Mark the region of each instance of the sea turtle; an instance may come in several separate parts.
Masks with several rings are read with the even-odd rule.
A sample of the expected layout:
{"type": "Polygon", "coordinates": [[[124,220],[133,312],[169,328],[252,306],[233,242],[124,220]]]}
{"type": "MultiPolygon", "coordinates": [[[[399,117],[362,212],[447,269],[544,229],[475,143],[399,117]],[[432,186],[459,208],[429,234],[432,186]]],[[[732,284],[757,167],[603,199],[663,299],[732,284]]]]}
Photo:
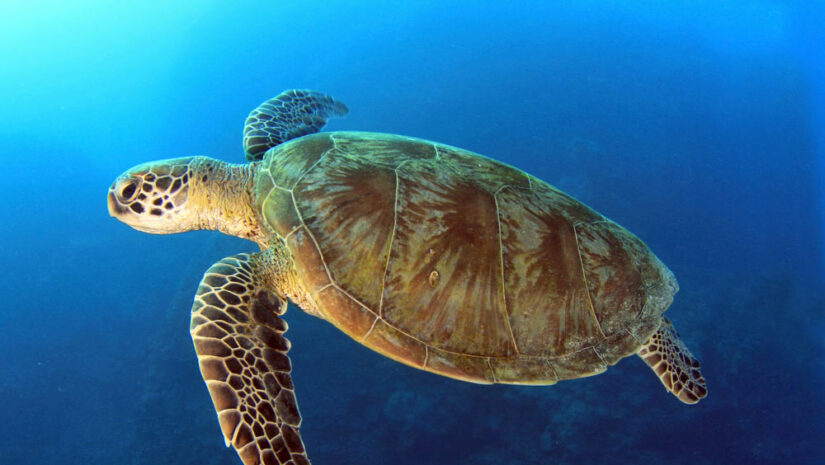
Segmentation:
{"type": "Polygon", "coordinates": [[[458,148],[410,137],[364,132],[318,132],[330,117],[347,114],[346,105],[315,91],[289,90],[257,107],[246,120],[243,141],[248,164],[232,164],[204,157],[177,158],[138,165],[118,177],[108,191],[109,214],[140,231],[163,234],[200,229],[216,230],[256,242],[262,251],[226,257],[208,268],[195,295],[190,327],[202,374],[212,398],[227,445],[233,445],[245,464],[309,464],[299,432],[301,419],[295,398],[283,316],[289,299],[310,314],[326,320],[365,346],[406,365],[457,379],[479,383],[546,384],[598,374],[625,357],[636,353],[652,368],[667,389],[685,403],[697,403],[708,392],[698,364],[664,314],[678,288],[674,275],[637,237],[565,193],[513,167],[458,148]]]}

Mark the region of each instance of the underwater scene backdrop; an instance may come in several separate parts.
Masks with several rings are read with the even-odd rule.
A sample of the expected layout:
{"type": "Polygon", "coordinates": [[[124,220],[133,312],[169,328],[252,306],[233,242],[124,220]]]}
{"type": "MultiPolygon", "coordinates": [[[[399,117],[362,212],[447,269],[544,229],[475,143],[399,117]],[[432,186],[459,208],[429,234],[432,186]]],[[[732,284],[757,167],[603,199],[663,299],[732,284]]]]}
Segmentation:
{"type": "Polygon", "coordinates": [[[242,123],[250,109],[287,88],[310,88],[331,94],[349,105],[350,115],[330,122],[329,130],[370,130],[415,136],[458,146],[507,162],[555,185],[637,234],[677,275],[681,288],[668,314],[703,367],[710,395],[696,406],[684,405],[667,392],[640,359],[632,356],[597,376],[544,387],[471,385],[408,368],[368,350],[324,322],[291,306],[286,316],[305,445],[314,464],[531,464],[536,463],[825,464],[823,229],[825,146],[825,5],[820,2],[727,1],[505,2],[415,1],[389,2],[149,2],[12,1],[0,5],[0,196],[0,257],[3,265],[0,349],[0,462],[11,464],[240,464],[234,451],[225,447],[188,335],[190,305],[203,271],[222,256],[256,249],[253,243],[208,231],[161,237],[139,233],[107,216],[105,193],[114,178],[129,166],[155,159],[202,154],[240,163],[242,123]]]}

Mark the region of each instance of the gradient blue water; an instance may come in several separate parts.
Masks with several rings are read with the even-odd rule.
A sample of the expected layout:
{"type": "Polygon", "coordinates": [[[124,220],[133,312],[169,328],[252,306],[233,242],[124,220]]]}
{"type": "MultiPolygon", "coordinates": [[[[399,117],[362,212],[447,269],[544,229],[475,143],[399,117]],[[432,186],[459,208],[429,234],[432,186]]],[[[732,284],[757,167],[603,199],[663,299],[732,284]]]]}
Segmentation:
{"type": "Polygon", "coordinates": [[[0,148],[2,159],[0,250],[3,267],[0,348],[0,463],[239,464],[234,452],[225,448],[187,334],[190,300],[203,270],[222,256],[253,249],[253,244],[207,232],[157,237],[136,232],[108,217],[103,196],[112,179],[128,166],[151,159],[202,153],[240,162],[240,130],[244,115],[261,101],[291,86],[323,90],[348,103],[352,113],[329,128],[397,132],[461,146],[514,164],[566,190],[638,234],[676,272],[682,288],[669,314],[704,367],[711,395],[695,407],[685,406],[671,397],[638,359],[630,358],[597,377],[545,387],[480,386],[464,384],[400,366],[361,347],[326,324],[293,308],[288,315],[305,443],[315,464],[670,463],[825,464],[823,384],[823,168],[825,160],[825,69],[823,4],[810,2],[572,2],[575,6],[548,6],[543,2],[396,2],[392,7],[362,2],[145,2],[136,7],[104,2],[11,2],[0,5],[0,148]]]}

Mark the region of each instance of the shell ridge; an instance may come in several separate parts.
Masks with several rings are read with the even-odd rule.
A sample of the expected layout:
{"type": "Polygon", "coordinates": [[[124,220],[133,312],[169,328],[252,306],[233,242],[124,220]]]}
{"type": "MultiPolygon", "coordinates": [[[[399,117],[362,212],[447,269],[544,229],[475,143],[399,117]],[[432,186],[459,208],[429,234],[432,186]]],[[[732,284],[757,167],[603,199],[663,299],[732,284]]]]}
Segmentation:
{"type": "Polygon", "coordinates": [[[576,243],[577,254],[579,258],[580,267],[585,286],[586,293],[588,298],[589,307],[591,316],[596,323],[598,329],[603,340],[606,336],[596,315],[590,291],[589,292],[590,287],[584,267],[584,262],[581,253],[581,248],[578,234],[577,227],[573,226],[573,230],[576,243]]]}
{"type": "MultiPolygon", "coordinates": [[[[354,296],[344,288],[339,285],[334,279],[331,279],[331,282],[323,288],[333,287],[339,291],[347,297],[358,305],[368,310],[369,312],[374,314],[375,312],[368,306],[362,302],[356,297],[354,296]]],[[[322,291],[320,288],[318,292],[322,291]]]]}
{"type": "Polygon", "coordinates": [[[390,235],[387,257],[384,268],[379,296],[379,303],[378,314],[381,318],[383,314],[383,309],[384,293],[391,255],[392,248],[395,238],[398,216],[398,209],[400,176],[398,170],[409,160],[405,160],[393,169],[395,177],[395,187],[393,213],[393,226],[390,235]]]}
{"type": "Polygon", "coordinates": [[[639,340],[639,338],[635,335],[627,328],[624,329],[624,330],[639,346],[643,345],[644,341],[639,340]]]}
{"type": "Polygon", "coordinates": [[[383,320],[382,319],[379,315],[379,317],[374,319],[371,326],[367,332],[360,338],[359,342],[363,342],[367,340],[367,339],[371,334],[375,328],[379,320],[383,320]]]}
{"type": "Polygon", "coordinates": [[[544,357],[542,359],[544,363],[552,374],[554,379],[557,381],[559,380],[558,374],[552,364],[548,358],[544,357]]]}
{"type": "Polygon", "coordinates": [[[288,190],[290,193],[294,207],[301,225],[293,229],[290,233],[291,234],[302,227],[306,232],[312,241],[315,248],[323,265],[328,278],[333,283],[335,282],[329,269],[327,262],[315,236],[305,222],[302,214],[295,197],[294,189],[297,184],[324,159],[335,148],[335,140],[331,135],[330,137],[333,141],[333,147],[327,150],[303,173],[299,176],[288,190]]]}
{"type": "Polygon", "coordinates": [[[595,353],[604,365],[605,367],[609,366],[605,359],[599,351],[596,345],[592,346],[592,348],[595,353]]]}
{"type": "MultiPolygon", "coordinates": [[[[512,326],[506,295],[506,287],[503,246],[502,239],[501,213],[498,198],[498,193],[510,186],[505,184],[500,187],[493,195],[496,213],[497,233],[500,277],[501,281],[500,285],[500,289],[502,304],[502,308],[505,324],[514,348],[515,352],[514,356],[520,356],[521,353],[518,346],[512,326]]],[[[492,376],[495,378],[495,374],[492,376]]]]}
{"type": "Polygon", "coordinates": [[[307,169],[294,181],[288,190],[291,192],[303,178],[315,168],[316,168],[321,161],[325,159],[332,150],[337,149],[334,138],[331,135],[330,138],[333,142],[333,147],[328,149],[307,169]]]}
{"type": "Polygon", "coordinates": [[[491,376],[493,383],[498,383],[498,379],[495,373],[495,371],[492,365],[490,357],[486,357],[486,364],[491,376]]]}
{"type": "Polygon", "coordinates": [[[270,201],[270,196],[268,192],[267,194],[261,203],[261,207],[258,213],[262,217],[263,221],[259,221],[259,224],[263,226],[266,230],[269,236],[276,234],[275,231],[270,222],[266,217],[265,212],[267,211],[266,207],[268,202],[270,201]]]}

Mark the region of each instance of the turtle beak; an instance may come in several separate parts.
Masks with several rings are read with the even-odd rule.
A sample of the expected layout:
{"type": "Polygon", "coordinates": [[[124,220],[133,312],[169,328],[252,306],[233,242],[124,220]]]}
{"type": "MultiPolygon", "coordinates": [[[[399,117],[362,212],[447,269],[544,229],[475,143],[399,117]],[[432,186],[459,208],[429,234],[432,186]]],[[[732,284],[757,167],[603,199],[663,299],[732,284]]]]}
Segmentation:
{"type": "Polygon", "coordinates": [[[118,203],[116,199],[113,191],[114,185],[110,189],[108,195],[108,209],[110,216],[117,218],[119,216],[125,212],[125,208],[118,203]]]}
{"type": "Polygon", "coordinates": [[[110,188],[108,195],[108,209],[110,216],[115,217],[120,213],[120,209],[115,200],[114,195],[110,188]]]}

